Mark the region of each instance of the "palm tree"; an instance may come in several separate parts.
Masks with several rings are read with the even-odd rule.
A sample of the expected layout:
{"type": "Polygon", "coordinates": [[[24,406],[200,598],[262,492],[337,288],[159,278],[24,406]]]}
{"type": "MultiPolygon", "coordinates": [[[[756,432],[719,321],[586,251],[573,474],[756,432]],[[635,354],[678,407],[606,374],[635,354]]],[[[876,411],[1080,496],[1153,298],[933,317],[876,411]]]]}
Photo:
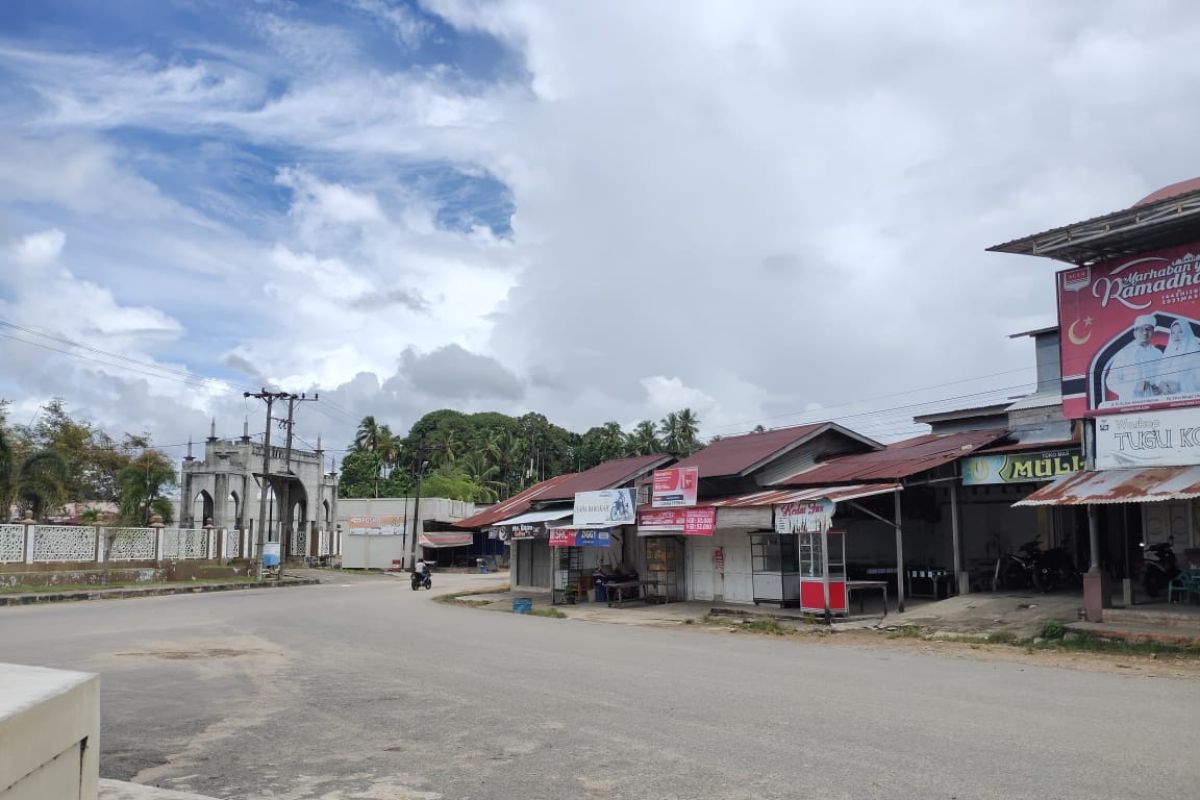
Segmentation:
{"type": "Polygon", "coordinates": [[[374,416],[368,415],[360,422],[354,443],[355,448],[370,455],[374,473],[374,496],[378,497],[381,472],[385,466],[394,466],[398,458],[400,450],[400,439],[392,433],[389,426],[378,424],[374,416]]]}
{"type": "Polygon", "coordinates": [[[160,451],[146,450],[118,473],[117,478],[120,511],[123,522],[130,525],[146,525],[152,514],[157,514],[166,522],[171,522],[173,509],[170,499],[163,495],[164,489],[178,485],[174,466],[160,451]]]}
{"type": "Polygon", "coordinates": [[[636,425],[626,438],[626,451],[628,455],[635,456],[655,454],[661,451],[662,447],[653,422],[649,420],[643,420],[636,425]]]}
{"type": "Polygon", "coordinates": [[[680,430],[679,417],[677,412],[670,412],[659,422],[659,432],[662,438],[662,442],[667,452],[676,455],[681,455],[684,451],[680,430]]]}
{"type": "Polygon", "coordinates": [[[365,452],[372,453],[376,451],[379,443],[380,432],[380,428],[374,416],[368,415],[363,418],[358,427],[354,444],[355,448],[365,452]]]}
{"type": "Polygon", "coordinates": [[[525,451],[524,440],[510,432],[497,432],[491,436],[485,446],[484,452],[490,460],[499,470],[497,479],[501,482],[504,493],[510,493],[515,485],[520,485],[521,479],[519,474],[525,458],[525,451]]]}
{"type": "Polygon", "coordinates": [[[12,501],[12,495],[14,475],[13,464],[13,453],[4,429],[0,426],[0,519],[7,519],[12,501]]]}
{"type": "Polygon", "coordinates": [[[499,468],[495,465],[489,464],[483,454],[476,452],[467,455],[458,462],[457,467],[460,474],[468,479],[479,488],[477,495],[480,502],[496,502],[498,498],[498,493],[504,486],[503,482],[497,479],[499,468]]]}
{"type": "Polygon", "coordinates": [[[31,454],[24,459],[16,470],[12,472],[11,484],[13,493],[19,506],[28,511],[37,519],[41,519],[51,511],[59,507],[64,502],[69,476],[69,470],[65,459],[57,452],[50,450],[43,450],[31,454]]]}
{"type": "Polygon", "coordinates": [[[436,468],[451,467],[455,464],[458,452],[461,448],[454,430],[449,428],[439,428],[433,433],[431,448],[431,462],[436,468]]]}
{"type": "Polygon", "coordinates": [[[684,408],[678,414],[677,418],[680,438],[684,448],[682,453],[689,454],[699,449],[700,445],[697,437],[700,421],[694,412],[689,408],[684,408]]]}

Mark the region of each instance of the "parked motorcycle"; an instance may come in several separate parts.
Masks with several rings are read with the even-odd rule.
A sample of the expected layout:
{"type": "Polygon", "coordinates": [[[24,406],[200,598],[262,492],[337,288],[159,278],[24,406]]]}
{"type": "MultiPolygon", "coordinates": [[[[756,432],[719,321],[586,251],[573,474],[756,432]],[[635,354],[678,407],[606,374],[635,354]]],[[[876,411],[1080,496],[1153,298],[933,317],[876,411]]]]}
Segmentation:
{"type": "Polygon", "coordinates": [[[414,592],[421,588],[431,589],[432,585],[431,578],[431,574],[427,568],[422,571],[414,571],[411,575],[411,588],[414,592]]]}
{"type": "Polygon", "coordinates": [[[1031,585],[1035,562],[1039,552],[1037,540],[1035,540],[1021,545],[1017,553],[1005,553],[1000,555],[996,562],[993,579],[993,590],[1018,590],[1027,588],[1031,585]]]}
{"type": "Polygon", "coordinates": [[[1168,585],[1180,572],[1173,548],[1173,536],[1166,542],[1162,542],[1152,545],[1146,545],[1144,541],[1138,544],[1144,549],[1143,557],[1142,584],[1148,596],[1153,597],[1158,597],[1168,585]]]}
{"type": "Polygon", "coordinates": [[[1069,583],[1075,584],[1080,582],[1080,576],[1067,550],[1061,547],[1056,547],[1036,552],[1033,558],[1031,577],[1033,585],[1043,593],[1052,592],[1063,585],[1069,583]]]}

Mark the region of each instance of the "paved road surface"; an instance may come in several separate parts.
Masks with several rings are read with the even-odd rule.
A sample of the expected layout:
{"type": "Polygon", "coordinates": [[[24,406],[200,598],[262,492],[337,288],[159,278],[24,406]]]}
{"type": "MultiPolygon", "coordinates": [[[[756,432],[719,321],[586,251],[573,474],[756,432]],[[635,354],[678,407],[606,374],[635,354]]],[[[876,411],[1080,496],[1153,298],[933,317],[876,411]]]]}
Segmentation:
{"type": "Polygon", "coordinates": [[[0,609],[0,659],[102,672],[102,774],[229,798],[349,800],[583,798],[1123,798],[1195,798],[1200,779],[1194,723],[1200,718],[1200,685],[1190,681],[1084,672],[917,654],[885,646],[868,648],[524,617],[435,604],[394,579],[376,578],[295,589],[0,609]]]}

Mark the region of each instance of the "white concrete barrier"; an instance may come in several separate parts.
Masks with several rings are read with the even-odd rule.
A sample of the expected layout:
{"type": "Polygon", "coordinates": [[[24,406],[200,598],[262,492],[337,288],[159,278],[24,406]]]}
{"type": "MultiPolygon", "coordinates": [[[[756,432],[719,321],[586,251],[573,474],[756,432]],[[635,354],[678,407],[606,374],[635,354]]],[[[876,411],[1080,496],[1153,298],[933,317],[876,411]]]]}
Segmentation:
{"type": "Polygon", "coordinates": [[[0,663],[0,800],[96,800],[98,783],[99,729],[99,677],[93,674],[0,663]]]}

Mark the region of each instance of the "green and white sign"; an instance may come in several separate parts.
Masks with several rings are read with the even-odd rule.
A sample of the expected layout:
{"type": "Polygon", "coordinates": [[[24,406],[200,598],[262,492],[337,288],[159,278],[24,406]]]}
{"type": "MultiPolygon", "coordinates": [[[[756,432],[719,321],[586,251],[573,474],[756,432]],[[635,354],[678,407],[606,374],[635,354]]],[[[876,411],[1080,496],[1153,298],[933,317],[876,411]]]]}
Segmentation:
{"type": "Polygon", "coordinates": [[[962,484],[966,486],[1037,482],[1044,482],[1084,469],[1084,460],[1078,449],[1026,453],[1013,453],[977,456],[964,459],[962,463],[963,467],[962,484]]]}

